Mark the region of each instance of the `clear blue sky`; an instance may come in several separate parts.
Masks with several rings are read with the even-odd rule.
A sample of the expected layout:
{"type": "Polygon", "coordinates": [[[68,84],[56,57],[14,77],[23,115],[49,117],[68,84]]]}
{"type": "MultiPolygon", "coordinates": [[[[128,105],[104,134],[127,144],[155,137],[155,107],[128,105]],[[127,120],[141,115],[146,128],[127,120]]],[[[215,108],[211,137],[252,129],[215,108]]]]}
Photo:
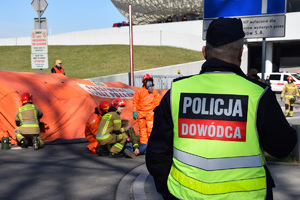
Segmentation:
{"type": "MultiPolygon", "coordinates": [[[[125,17],[119,13],[117,9],[110,0],[46,0],[48,5],[42,16],[47,18],[48,35],[51,29],[51,35],[70,32],[85,30],[108,28],[112,27],[113,23],[127,21],[125,17]]],[[[34,18],[39,18],[36,12],[31,5],[32,0],[0,0],[0,38],[29,37],[32,29],[34,29],[34,18]]]]}

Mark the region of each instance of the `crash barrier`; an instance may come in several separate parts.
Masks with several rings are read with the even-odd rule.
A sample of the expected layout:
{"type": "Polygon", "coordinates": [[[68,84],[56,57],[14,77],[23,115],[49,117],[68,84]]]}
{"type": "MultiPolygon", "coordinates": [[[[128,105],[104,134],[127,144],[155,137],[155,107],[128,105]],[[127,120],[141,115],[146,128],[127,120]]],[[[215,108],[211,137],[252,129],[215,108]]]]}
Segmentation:
{"type": "Polygon", "coordinates": [[[293,151],[293,155],[298,162],[300,161],[300,125],[292,125],[292,127],[296,130],[297,134],[297,143],[293,151]]]}
{"type": "MultiPolygon", "coordinates": [[[[184,76],[181,74],[177,74],[179,75],[152,75],[154,81],[154,87],[159,90],[164,89],[170,89],[172,81],[176,78],[184,76]]],[[[135,87],[143,87],[142,80],[144,76],[142,75],[135,75],[134,78],[135,83],[135,87]]]]}

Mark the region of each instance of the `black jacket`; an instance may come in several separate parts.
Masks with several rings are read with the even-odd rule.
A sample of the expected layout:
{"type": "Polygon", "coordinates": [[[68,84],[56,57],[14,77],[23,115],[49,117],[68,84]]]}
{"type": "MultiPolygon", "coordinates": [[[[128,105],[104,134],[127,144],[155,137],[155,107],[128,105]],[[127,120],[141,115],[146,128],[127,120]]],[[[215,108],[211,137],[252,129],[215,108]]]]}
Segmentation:
{"type": "MultiPolygon", "coordinates": [[[[154,178],[157,190],[166,199],[177,199],[169,193],[167,186],[167,180],[172,163],[173,151],[173,125],[171,113],[170,98],[170,89],[164,96],[159,106],[155,108],[154,124],[153,129],[148,142],[146,157],[146,164],[149,172],[154,178]]],[[[276,99],[275,95],[269,87],[262,97],[258,106],[257,119],[257,128],[259,136],[259,141],[261,146],[266,152],[275,157],[280,158],[288,156],[295,146],[297,140],[296,131],[290,126],[282,112],[281,108],[276,99]]],[[[233,72],[248,80],[257,84],[264,88],[268,87],[267,85],[258,81],[248,78],[241,70],[238,66],[216,59],[212,59],[205,62],[202,67],[200,74],[207,72],[217,71],[226,72],[233,72]]],[[[267,199],[272,199],[272,187],[275,186],[272,178],[267,168],[266,167],[267,176],[268,192],[267,199]]],[[[179,81],[183,78],[180,78],[173,81],[179,81]]]]}

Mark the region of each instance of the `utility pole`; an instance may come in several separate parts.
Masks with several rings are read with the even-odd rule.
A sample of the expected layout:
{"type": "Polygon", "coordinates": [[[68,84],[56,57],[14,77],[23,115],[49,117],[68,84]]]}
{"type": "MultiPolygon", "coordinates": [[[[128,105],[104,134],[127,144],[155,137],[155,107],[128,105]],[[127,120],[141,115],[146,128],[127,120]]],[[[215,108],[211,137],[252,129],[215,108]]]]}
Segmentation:
{"type": "Polygon", "coordinates": [[[131,86],[134,86],[134,67],[133,46],[133,29],[132,25],[133,27],[132,18],[132,6],[130,3],[129,8],[129,35],[130,51],[130,81],[129,81],[131,86]]]}

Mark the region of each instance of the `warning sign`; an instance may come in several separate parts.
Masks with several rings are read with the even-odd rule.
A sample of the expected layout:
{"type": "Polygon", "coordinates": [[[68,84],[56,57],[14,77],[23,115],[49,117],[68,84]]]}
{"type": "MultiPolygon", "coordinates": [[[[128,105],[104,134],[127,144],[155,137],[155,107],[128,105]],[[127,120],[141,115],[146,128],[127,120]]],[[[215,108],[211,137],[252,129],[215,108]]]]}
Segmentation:
{"type": "Polygon", "coordinates": [[[47,69],[48,67],[48,54],[31,54],[31,63],[32,69],[47,69]]]}
{"type": "Polygon", "coordinates": [[[47,33],[47,30],[45,29],[36,29],[31,31],[31,53],[48,53],[47,33]]]}
{"type": "Polygon", "coordinates": [[[47,69],[48,67],[48,48],[47,33],[47,29],[35,29],[31,31],[31,65],[32,69],[47,69]]]}

